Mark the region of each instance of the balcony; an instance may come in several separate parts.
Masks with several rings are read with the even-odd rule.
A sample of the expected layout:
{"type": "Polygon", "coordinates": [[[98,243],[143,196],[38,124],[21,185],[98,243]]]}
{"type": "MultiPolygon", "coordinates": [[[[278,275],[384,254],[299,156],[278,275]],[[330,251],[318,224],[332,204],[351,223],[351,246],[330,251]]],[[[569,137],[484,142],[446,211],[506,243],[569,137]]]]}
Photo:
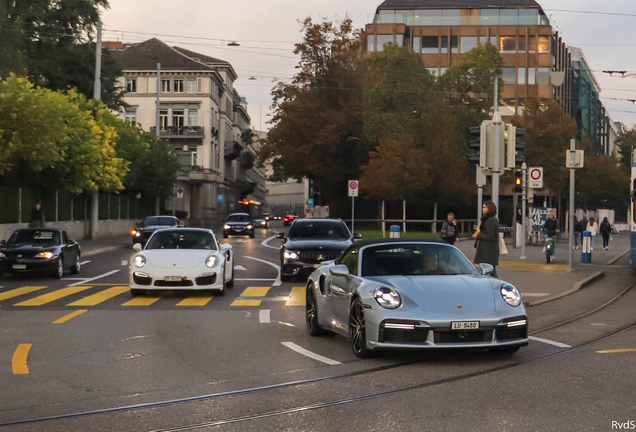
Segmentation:
{"type": "MultiPolygon", "coordinates": [[[[198,126],[186,126],[180,127],[174,126],[170,126],[165,129],[160,130],[160,137],[168,139],[175,138],[184,138],[201,139],[205,138],[205,133],[202,127],[198,126]]],[[[156,127],[152,126],[154,127],[150,127],[150,133],[155,134],[156,132],[156,127]]]]}

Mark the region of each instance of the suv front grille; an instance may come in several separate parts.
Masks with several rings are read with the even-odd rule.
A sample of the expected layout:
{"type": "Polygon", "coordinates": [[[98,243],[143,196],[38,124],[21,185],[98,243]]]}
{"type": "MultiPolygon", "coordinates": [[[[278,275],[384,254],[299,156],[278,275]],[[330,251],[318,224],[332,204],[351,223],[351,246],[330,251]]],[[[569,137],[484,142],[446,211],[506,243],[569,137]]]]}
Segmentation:
{"type": "Polygon", "coordinates": [[[324,261],[334,260],[341,256],[342,252],[338,251],[301,251],[299,255],[300,261],[311,264],[317,264],[324,261]],[[320,256],[323,259],[319,259],[320,256]]]}

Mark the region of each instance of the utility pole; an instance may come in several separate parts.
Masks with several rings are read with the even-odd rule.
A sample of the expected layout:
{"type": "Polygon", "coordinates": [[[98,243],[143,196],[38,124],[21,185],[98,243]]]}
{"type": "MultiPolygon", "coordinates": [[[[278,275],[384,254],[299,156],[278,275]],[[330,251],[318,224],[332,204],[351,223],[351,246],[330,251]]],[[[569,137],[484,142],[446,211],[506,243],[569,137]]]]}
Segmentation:
{"type": "MultiPolygon", "coordinates": [[[[568,258],[568,267],[567,272],[574,272],[573,264],[574,232],[574,223],[575,201],[575,168],[570,168],[570,185],[569,208],[569,213],[568,217],[569,221],[568,232],[569,239],[568,258]]],[[[570,145],[570,150],[574,152],[576,143],[575,139],[572,139],[570,145]]]]}
{"type": "MultiPolygon", "coordinates": [[[[96,39],[96,57],[95,70],[94,93],[94,99],[99,100],[101,99],[101,73],[102,51],[102,22],[98,21],[96,28],[97,32],[96,39]]],[[[92,239],[97,239],[99,219],[99,193],[97,190],[91,192],[90,196],[91,198],[91,211],[89,223],[89,237],[92,239]]]]}
{"type": "MultiPolygon", "coordinates": [[[[161,64],[157,62],[157,72],[156,95],[156,135],[159,140],[160,137],[160,111],[161,89],[161,64]]],[[[158,215],[160,214],[160,200],[157,195],[155,202],[155,214],[158,215]]],[[[174,205],[176,205],[176,200],[173,200],[173,216],[174,214],[174,205]]]]}
{"type": "Polygon", "coordinates": [[[500,139],[501,135],[500,130],[502,123],[502,119],[498,109],[498,78],[496,75],[494,82],[494,113],[493,117],[494,133],[494,151],[492,181],[492,195],[491,199],[499,210],[500,165],[501,163],[500,146],[501,146],[500,139]]]}
{"type": "Polygon", "coordinates": [[[511,226],[513,227],[512,233],[513,237],[513,248],[515,249],[518,247],[517,242],[517,225],[516,220],[517,212],[518,196],[517,191],[513,192],[513,213],[512,222],[511,226]]]}
{"type": "Polygon", "coordinates": [[[482,217],[483,195],[483,189],[486,182],[486,176],[484,175],[481,167],[477,166],[477,182],[478,192],[477,219],[477,223],[479,226],[479,221],[482,217]]]}
{"type": "Polygon", "coordinates": [[[526,260],[527,258],[525,254],[526,241],[527,207],[527,193],[528,189],[527,180],[527,164],[524,162],[522,165],[522,223],[521,250],[522,248],[520,260],[526,260]]]}

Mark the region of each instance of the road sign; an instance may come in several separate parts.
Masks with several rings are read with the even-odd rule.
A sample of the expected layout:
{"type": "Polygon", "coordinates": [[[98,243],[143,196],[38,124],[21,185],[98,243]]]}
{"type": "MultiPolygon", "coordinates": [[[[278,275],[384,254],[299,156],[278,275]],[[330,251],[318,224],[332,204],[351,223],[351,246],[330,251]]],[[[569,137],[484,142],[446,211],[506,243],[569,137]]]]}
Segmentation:
{"type": "Polygon", "coordinates": [[[309,207],[313,207],[314,205],[314,200],[313,198],[309,198],[307,202],[307,206],[309,207]]]}
{"type": "Polygon", "coordinates": [[[348,182],[348,196],[351,197],[358,197],[359,191],[359,181],[357,180],[353,180],[348,182]]]}
{"type": "Polygon", "coordinates": [[[571,169],[582,168],[584,167],[584,150],[566,150],[566,167],[571,169]]]}
{"type": "Polygon", "coordinates": [[[184,197],[184,189],[182,187],[178,187],[180,188],[177,188],[177,198],[181,198],[180,199],[184,197]]]}
{"type": "Polygon", "coordinates": [[[528,169],[528,187],[532,189],[541,189],[545,186],[543,181],[544,177],[543,167],[532,167],[528,169]]]}
{"type": "Polygon", "coordinates": [[[217,196],[217,202],[219,203],[223,203],[224,201],[224,195],[220,194],[218,195],[217,196]]]}

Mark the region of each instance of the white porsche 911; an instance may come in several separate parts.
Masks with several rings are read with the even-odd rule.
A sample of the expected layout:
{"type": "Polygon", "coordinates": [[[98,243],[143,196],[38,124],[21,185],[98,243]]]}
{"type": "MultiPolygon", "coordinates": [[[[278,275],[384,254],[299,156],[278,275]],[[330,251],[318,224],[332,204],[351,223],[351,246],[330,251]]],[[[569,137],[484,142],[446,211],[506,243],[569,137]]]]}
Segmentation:
{"type": "Polygon", "coordinates": [[[234,258],[232,246],[228,244],[219,244],[212,230],[204,229],[176,228],[158,230],[150,238],[144,247],[140,244],[136,244],[132,247],[138,252],[130,260],[129,271],[130,288],[132,295],[141,295],[147,291],[164,290],[198,290],[209,291],[218,295],[224,295],[227,288],[233,287],[234,281],[234,258]]]}

